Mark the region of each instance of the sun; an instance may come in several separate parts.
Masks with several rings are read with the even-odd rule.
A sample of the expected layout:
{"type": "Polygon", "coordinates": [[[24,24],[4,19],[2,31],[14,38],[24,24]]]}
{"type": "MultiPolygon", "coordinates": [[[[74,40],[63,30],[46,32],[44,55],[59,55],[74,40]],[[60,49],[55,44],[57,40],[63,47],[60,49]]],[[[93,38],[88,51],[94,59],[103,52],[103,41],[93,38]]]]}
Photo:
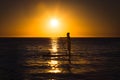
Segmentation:
{"type": "Polygon", "coordinates": [[[59,26],[59,22],[58,19],[54,19],[56,18],[50,20],[50,26],[55,28],[59,26]]]}

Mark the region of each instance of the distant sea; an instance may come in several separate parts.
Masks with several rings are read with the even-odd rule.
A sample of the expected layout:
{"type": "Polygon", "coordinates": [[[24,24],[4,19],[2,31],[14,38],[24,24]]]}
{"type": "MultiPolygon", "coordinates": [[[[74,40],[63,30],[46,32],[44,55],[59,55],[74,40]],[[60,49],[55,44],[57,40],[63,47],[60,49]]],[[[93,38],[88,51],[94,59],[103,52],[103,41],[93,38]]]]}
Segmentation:
{"type": "Polygon", "coordinates": [[[120,38],[71,38],[71,57],[68,56],[67,46],[66,42],[66,38],[0,38],[0,80],[120,80],[120,38]]]}

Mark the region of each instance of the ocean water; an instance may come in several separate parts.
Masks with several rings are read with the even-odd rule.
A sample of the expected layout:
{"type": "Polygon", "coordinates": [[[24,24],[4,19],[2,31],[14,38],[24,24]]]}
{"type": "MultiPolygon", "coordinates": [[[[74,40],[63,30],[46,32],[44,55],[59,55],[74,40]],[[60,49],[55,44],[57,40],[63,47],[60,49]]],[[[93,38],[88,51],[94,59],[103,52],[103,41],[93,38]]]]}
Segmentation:
{"type": "Polygon", "coordinates": [[[0,38],[0,80],[120,80],[120,38],[71,38],[71,57],[68,56],[68,53],[66,45],[66,38],[0,38]]]}

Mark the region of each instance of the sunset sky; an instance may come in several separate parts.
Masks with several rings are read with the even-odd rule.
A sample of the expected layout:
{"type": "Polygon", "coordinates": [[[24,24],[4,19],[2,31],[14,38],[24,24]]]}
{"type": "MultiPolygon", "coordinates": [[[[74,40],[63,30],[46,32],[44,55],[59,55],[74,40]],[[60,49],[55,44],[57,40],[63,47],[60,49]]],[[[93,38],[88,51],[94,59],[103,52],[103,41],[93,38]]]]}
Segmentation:
{"type": "Polygon", "coordinates": [[[120,37],[120,1],[118,0],[0,0],[0,37],[62,37],[66,36],[66,32],[70,32],[72,37],[120,37]],[[55,21],[55,25],[54,23],[55,21]]]}

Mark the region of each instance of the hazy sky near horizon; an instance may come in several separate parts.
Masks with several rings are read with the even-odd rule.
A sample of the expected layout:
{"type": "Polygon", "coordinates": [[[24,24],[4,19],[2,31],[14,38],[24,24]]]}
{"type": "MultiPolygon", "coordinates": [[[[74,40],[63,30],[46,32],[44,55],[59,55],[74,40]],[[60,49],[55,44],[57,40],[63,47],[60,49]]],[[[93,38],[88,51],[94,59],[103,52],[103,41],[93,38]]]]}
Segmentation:
{"type": "Polygon", "coordinates": [[[54,36],[56,37],[65,36],[67,32],[70,32],[72,37],[120,37],[120,1],[118,0],[0,0],[0,37],[47,37],[54,36]],[[53,28],[52,30],[49,26],[49,19],[52,19],[50,18],[55,18],[59,20],[60,22],[59,28],[55,29],[53,28]]]}

